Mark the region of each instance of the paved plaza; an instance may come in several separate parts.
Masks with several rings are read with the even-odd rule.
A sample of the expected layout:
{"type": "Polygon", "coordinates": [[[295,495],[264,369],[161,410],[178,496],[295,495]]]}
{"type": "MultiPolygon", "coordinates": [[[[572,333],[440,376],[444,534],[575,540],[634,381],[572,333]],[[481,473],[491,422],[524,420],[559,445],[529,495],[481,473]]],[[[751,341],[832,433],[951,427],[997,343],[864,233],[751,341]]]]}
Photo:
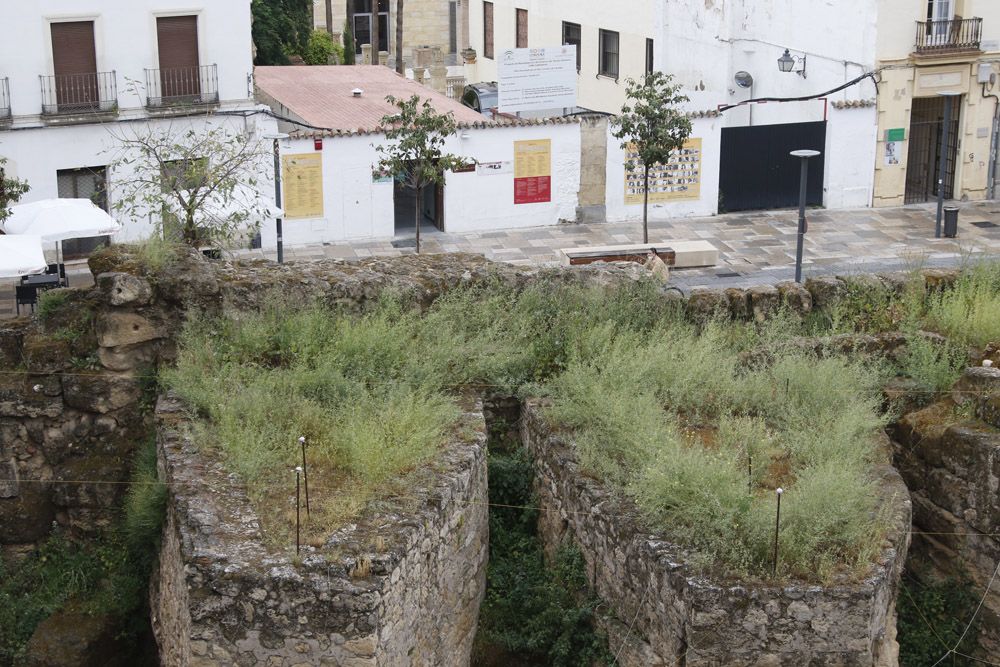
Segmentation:
{"type": "MultiPolygon", "coordinates": [[[[958,264],[969,256],[1000,255],[1000,201],[963,203],[957,239],[934,239],[935,206],[929,204],[895,208],[831,211],[819,209],[808,212],[809,227],[804,250],[804,275],[839,274],[958,264]]],[[[649,240],[658,243],[674,240],[709,240],[721,253],[718,267],[673,271],[670,281],[685,291],[697,286],[743,286],[787,280],[793,278],[796,244],[797,210],[728,214],[705,218],[689,218],[650,223],[649,240]]],[[[493,260],[521,264],[554,265],[559,262],[559,248],[636,243],[641,239],[641,222],[621,223],[567,224],[542,228],[462,234],[443,233],[432,229],[422,231],[422,253],[465,252],[482,254],[493,260]]],[[[292,247],[285,250],[285,262],[335,258],[349,259],[414,253],[411,234],[389,239],[292,247]]],[[[0,285],[0,317],[11,317],[14,312],[12,281],[0,285]]],[[[83,261],[69,266],[71,284],[80,285],[92,282],[83,261]]],[[[261,251],[237,251],[235,256],[265,256],[261,251]]]]}

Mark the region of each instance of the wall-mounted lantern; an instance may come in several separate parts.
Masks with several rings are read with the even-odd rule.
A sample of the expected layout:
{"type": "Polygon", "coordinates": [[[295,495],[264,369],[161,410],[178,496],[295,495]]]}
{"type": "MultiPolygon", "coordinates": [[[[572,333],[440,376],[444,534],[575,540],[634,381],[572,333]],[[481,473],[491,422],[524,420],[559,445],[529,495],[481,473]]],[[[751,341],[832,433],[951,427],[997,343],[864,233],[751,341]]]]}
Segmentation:
{"type": "Polygon", "coordinates": [[[806,55],[804,54],[800,57],[791,55],[789,49],[785,49],[784,53],[778,60],[779,71],[787,73],[794,71],[804,78],[806,78],[806,55]],[[801,66],[797,71],[795,68],[796,62],[799,62],[801,66]]]}

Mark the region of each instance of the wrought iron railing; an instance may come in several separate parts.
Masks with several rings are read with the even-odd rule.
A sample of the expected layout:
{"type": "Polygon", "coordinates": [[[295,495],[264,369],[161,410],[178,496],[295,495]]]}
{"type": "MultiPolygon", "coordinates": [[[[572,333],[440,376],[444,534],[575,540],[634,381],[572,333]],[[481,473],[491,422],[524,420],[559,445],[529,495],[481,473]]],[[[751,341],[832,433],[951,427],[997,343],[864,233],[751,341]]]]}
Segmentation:
{"type": "Polygon", "coordinates": [[[115,71],[48,76],[40,76],[42,99],[42,114],[47,115],[97,113],[115,111],[117,107],[117,88],[115,71]]]}
{"type": "Polygon", "coordinates": [[[215,104],[219,101],[217,65],[210,65],[162,69],[145,69],[147,97],[146,106],[150,108],[161,108],[175,106],[215,104]]]}
{"type": "Polygon", "coordinates": [[[0,79],[0,122],[10,119],[12,114],[9,87],[9,82],[8,78],[4,77],[0,79]]]}
{"type": "Polygon", "coordinates": [[[968,51],[976,51],[980,50],[982,30],[982,18],[971,18],[965,19],[957,18],[953,20],[937,20],[917,23],[916,52],[922,54],[941,52],[968,51]]]}

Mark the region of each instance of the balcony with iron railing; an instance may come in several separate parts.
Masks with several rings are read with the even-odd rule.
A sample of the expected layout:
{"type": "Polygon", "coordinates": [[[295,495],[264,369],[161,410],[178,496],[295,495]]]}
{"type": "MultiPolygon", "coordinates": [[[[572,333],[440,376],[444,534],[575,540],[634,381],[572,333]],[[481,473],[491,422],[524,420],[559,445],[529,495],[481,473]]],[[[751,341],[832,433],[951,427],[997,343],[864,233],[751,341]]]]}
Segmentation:
{"type": "Polygon", "coordinates": [[[146,105],[149,110],[167,110],[192,106],[217,104],[219,100],[217,65],[210,65],[162,69],[145,69],[147,96],[146,105]]]}
{"type": "Polygon", "coordinates": [[[936,20],[917,23],[917,31],[915,51],[918,55],[949,55],[966,52],[976,52],[980,51],[982,31],[982,18],[972,18],[964,19],[957,17],[952,20],[936,20]]]}
{"type": "Polygon", "coordinates": [[[9,80],[5,77],[0,77],[0,124],[2,124],[10,121],[12,116],[9,86],[9,80]]]}
{"type": "Polygon", "coordinates": [[[42,99],[42,114],[46,116],[74,116],[113,113],[117,111],[118,106],[116,76],[115,71],[93,73],[40,76],[42,99]]]}

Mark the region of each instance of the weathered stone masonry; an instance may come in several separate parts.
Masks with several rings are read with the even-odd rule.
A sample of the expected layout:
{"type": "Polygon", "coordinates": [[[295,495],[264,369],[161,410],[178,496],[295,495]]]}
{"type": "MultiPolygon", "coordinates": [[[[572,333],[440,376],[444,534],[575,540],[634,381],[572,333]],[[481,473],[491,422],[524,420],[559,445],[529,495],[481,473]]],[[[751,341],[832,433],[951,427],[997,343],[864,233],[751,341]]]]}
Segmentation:
{"type": "Polygon", "coordinates": [[[451,443],[438,459],[433,483],[412,493],[425,496],[414,508],[403,503],[393,510],[370,511],[332,535],[321,548],[304,547],[300,563],[295,562],[294,546],[269,548],[243,488],[212,453],[191,440],[180,402],[166,397],[158,404],[158,443],[163,478],[172,486],[168,519],[153,602],[153,625],[160,644],[163,664],[181,667],[224,665],[291,667],[305,664],[353,667],[381,665],[468,665],[485,581],[488,536],[485,434],[480,407],[465,415],[465,425],[474,435],[451,443]]]}
{"type": "Polygon", "coordinates": [[[582,551],[591,585],[608,606],[611,614],[601,621],[614,652],[621,651],[618,664],[638,667],[695,666],[826,665],[889,666],[898,664],[895,637],[895,596],[909,541],[910,498],[898,474],[887,464],[878,470],[884,497],[892,508],[892,524],[886,545],[868,577],[860,583],[845,582],[823,587],[793,582],[783,587],[749,582],[722,582],[699,574],[690,565],[690,554],[679,546],[642,530],[634,505],[614,495],[580,471],[570,444],[552,431],[542,415],[542,402],[528,401],[522,413],[521,438],[536,463],[535,489],[541,506],[540,534],[549,552],[570,538],[582,551]]]}

